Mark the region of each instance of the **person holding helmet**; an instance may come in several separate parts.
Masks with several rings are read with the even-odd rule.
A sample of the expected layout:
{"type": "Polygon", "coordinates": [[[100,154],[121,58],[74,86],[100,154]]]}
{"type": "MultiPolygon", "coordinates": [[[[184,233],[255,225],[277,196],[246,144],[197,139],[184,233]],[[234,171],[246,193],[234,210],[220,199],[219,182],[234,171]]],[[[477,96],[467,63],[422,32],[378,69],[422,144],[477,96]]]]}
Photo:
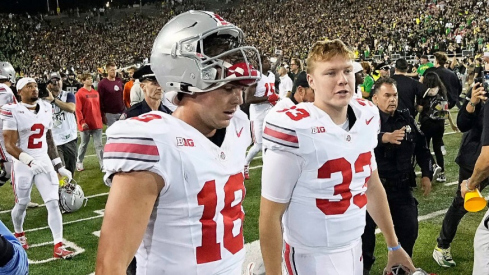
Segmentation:
{"type": "Polygon", "coordinates": [[[100,237],[96,266],[96,274],[123,274],[136,253],[138,274],[226,274],[239,275],[241,271],[245,255],[243,232],[244,214],[242,204],[245,193],[243,170],[246,150],[251,141],[249,120],[239,107],[242,102],[242,90],[260,80],[261,65],[258,51],[253,47],[244,45],[244,34],[242,30],[213,12],[199,11],[189,11],[174,17],[160,31],[154,43],[151,56],[151,67],[158,82],[166,92],[177,92],[176,99],[178,106],[172,115],[154,111],[129,119],[116,122],[107,130],[107,143],[104,150],[105,183],[111,187],[100,237]]]}
{"type": "Polygon", "coordinates": [[[54,239],[53,258],[70,258],[75,254],[65,248],[63,242],[63,229],[62,218],[58,203],[58,174],[71,180],[72,174],[62,164],[57,151],[52,132],[53,125],[51,104],[39,99],[39,94],[36,81],[32,78],[22,78],[17,82],[16,86],[21,98],[20,104],[10,104],[2,106],[0,113],[0,117],[3,121],[3,135],[7,152],[13,157],[13,169],[12,184],[15,196],[15,205],[11,213],[15,236],[26,250],[29,248],[23,226],[27,205],[30,200],[32,185],[35,184],[45,203],[48,214],[48,223],[54,239]]]}

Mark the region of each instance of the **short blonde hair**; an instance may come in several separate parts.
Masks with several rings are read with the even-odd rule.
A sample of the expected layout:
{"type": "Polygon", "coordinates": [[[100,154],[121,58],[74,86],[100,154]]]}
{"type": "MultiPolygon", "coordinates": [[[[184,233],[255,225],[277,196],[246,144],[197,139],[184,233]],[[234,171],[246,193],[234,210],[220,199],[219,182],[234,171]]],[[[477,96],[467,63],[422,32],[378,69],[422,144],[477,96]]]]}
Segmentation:
{"type": "Polygon", "coordinates": [[[323,62],[328,61],[337,56],[341,56],[347,59],[353,60],[354,54],[340,39],[336,39],[329,41],[319,41],[314,44],[310,50],[307,59],[307,73],[311,73],[313,70],[316,62],[323,62]]]}

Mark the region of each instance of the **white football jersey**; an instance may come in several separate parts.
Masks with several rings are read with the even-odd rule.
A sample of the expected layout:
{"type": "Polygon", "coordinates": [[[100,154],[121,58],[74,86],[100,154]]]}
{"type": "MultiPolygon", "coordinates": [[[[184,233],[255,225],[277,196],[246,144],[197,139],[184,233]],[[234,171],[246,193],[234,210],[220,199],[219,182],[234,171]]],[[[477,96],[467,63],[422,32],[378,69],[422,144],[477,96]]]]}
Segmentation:
{"type": "MultiPolygon", "coordinates": [[[[17,103],[17,100],[14,94],[10,88],[10,87],[3,83],[0,83],[0,108],[4,105],[6,104],[17,103]]],[[[8,160],[12,157],[6,152],[5,147],[3,136],[3,121],[4,120],[0,119],[0,159],[3,160],[8,160]]]]}
{"type": "MultiPolygon", "coordinates": [[[[257,84],[255,92],[255,97],[260,97],[269,96],[275,93],[275,75],[269,71],[268,74],[262,74],[261,78],[257,84]]],[[[250,114],[250,120],[254,121],[255,120],[263,120],[268,112],[273,106],[267,101],[264,102],[255,104],[250,104],[249,112],[250,114]]]]}
{"type": "MultiPolygon", "coordinates": [[[[364,230],[367,199],[365,193],[367,189],[366,184],[373,171],[377,169],[374,152],[377,142],[377,136],[380,126],[379,110],[371,102],[361,99],[353,99],[349,104],[357,119],[350,131],[345,131],[340,125],[336,125],[326,113],[311,103],[301,103],[288,109],[271,112],[267,116],[263,136],[265,149],[286,151],[299,156],[303,161],[301,173],[291,195],[290,203],[283,217],[284,239],[290,246],[309,251],[339,251],[350,248],[354,241],[360,238],[364,230]]],[[[269,184],[281,184],[278,182],[269,184]]]]}
{"type": "Polygon", "coordinates": [[[53,111],[50,103],[48,103],[42,100],[38,100],[39,109],[37,113],[34,113],[22,104],[8,104],[1,107],[0,116],[3,120],[3,130],[17,130],[19,135],[18,143],[17,146],[24,152],[35,158],[46,157],[48,146],[46,140],[46,134],[48,130],[52,128],[53,123],[52,118],[53,111]]]}
{"type": "Polygon", "coordinates": [[[245,163],[246,149],[251,142],[249,121],[244,113],[238,109],[227,128],[223,144],[219,147],[193,127],[170,115],[155,111],[133,118],[116,122],[107,131],[108,140],[104,150],[104,167],[107,171],[105,178],[106,184],[111,185],[110,175],[118,172],[141,171],[151,171],[161,176],[166,183],[155,204],[144,237],[137,254],[137,274],[181,274],[192,275],[235,274],[236,269],[240,271],[245,255],[243,233],[243,223],[244,213],[242,204],[245,194],[243,170],[245,163]]]}

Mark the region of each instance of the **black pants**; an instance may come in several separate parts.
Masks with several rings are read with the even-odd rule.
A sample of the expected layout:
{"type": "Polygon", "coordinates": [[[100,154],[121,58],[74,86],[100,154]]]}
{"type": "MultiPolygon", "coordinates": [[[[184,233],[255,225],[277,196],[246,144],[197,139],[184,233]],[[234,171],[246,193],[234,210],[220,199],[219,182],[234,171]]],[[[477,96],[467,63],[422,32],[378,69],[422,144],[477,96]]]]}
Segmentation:
{"type": "Polygon", "coordinates": [[[428,148],[430,145],[430,141],[433,140],[433,150],[435,154],[436,159],[436,163],[442,168],[442,172],[444,172],[444,158],[441,149],[442,144],[443,146],[443,136],[445,127],[444,126],[444,120],[436,120],[426,119],[421,122],[421,130],[425,135],[428,148]]]}
{"type": "MultiPolygon", "coordinates": [[[[389,205],[394,225],[396,235],[404,250],[412,257],[413,248],[418,235],[418,217],[417,200],[413,197],[411,189],[392,191],[386,190],[389,205]]],[[[367,213],[366,225],[364,233],[362,236],[362,244],[364,267],[365,270],[370,270],[375,260],[374,254],[375,244],[375,233],[376,225],[371,216],[367,213]]]]}
{"type": "Polygon", "coordinates": [[[74,175],[75,167],[76,169],[77,149],[77,139],[74,140],[69,142],[62,145],[57,146],[57,148],[58,154],[61,159],[63,164],[66,168],[68,170],[74,175]]]}
{"type": "MultiPolygon", "coordinates": [[[[438,247],[445,249],[449,248],[451,243],[455,236],[458,226],[460,222],[463,217],[467,212],[464,207],[464,200],[461,196],[460,183],[464,180],[468,179],[472,174],[473,170],[466,168],[460,166],[459,171],[459,184],[457,185],[457,189],[456,194],[448,210],[445,215],[439,237],[437,239],[438,247]]],[[[488,183],[488,179],[487,179],[480,183],[480,190],[482,190],[486,187],[488,183]]]]}

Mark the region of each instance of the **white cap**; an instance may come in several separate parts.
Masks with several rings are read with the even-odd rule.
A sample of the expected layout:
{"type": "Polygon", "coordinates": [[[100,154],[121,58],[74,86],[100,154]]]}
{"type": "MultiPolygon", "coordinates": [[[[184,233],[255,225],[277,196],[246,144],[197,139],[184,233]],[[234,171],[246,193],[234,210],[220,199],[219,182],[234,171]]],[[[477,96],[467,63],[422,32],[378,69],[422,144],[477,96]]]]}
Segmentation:
{"type": "Polygon", "coordinates": [[[23,88],[29,83],[36,83],[35,79],[27,77],[23,77],[25,78],[21,78],[17,83],[16,87],[17,91],[19,91],[23,88]]]}
{"type": "Polygon", "coordinates": [[[356,73],[363,71],[363,69],[362,65],[358,62],[353,62],[353,72],[356,73]]]}

